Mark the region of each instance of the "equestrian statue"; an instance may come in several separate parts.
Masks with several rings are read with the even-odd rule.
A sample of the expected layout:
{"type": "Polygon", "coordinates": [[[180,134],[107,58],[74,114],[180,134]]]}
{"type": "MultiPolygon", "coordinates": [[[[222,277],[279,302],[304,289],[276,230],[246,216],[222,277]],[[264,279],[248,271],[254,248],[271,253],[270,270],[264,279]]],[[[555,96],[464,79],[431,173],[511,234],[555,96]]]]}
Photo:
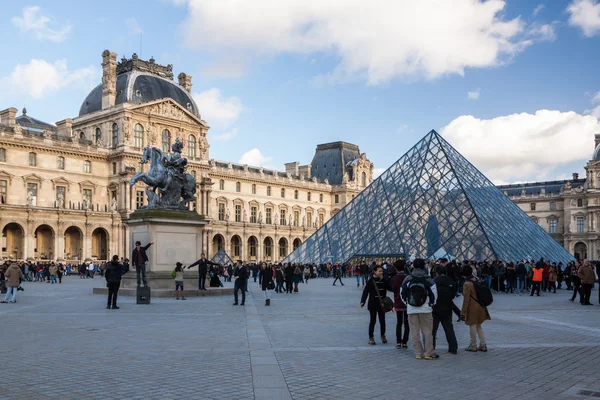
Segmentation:
{"type": "Polygon", "coordinates": [[[142,158],[142,164],[146,164],[150,160],[150,169],[147,173],[141,172],[135,175],[130,181],[130,186],[134,186],[136,182],[140,181],[144,182],[147,186],[145,191],[148,198],[148,205],[140,208],[151,209],[177,209],[188,210],[187,204],[191,201],[195,201],[196,184],[195,179],[191,174],[184,172],[187,165],[187,159],[182,157],[183,144],[178,137],[175,142],[171,147],[172,151],[172,155],[166,155],[159,149],[148,145],[144,150],[142,158]]]}

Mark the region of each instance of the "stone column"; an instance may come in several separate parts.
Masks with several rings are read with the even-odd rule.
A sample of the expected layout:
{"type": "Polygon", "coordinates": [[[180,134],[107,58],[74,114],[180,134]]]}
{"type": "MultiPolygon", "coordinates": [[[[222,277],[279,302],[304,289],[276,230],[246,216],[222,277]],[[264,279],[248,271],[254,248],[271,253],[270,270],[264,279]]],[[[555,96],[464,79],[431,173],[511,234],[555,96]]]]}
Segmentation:
{"type": "Polygon", "coordinates": [[[102,54],[102,109],[106,109],[115,105],[116,93],[116,80],[117,82],[116,71],[117,62],[116,60],[117,54],[106,50],[102,54]]]}
{"type": "Polygon", "coordinates": [[[60,259],[64,259],[64,247],[65,243],[64,239],[64,235],[59,232],[54,235],[54,257],[56,260],[60,259]]]}
{"type": "Polygon", "coordinates": [[[17,254],[17,258],[21,258],[25,260],[28,258],[33,258],[34,256],[34,249],[35,247],[34,238],[32,234],[28,233],[24,235],[22,243],[23,243],[23,248],[19,248],[17,254]]]}
{"type": "Polygon", "coordinates": [[[588,212],[588,219],[589,231],[591,232],[595,231],[595,228],[593,214],[592,212],[588,212]]]}

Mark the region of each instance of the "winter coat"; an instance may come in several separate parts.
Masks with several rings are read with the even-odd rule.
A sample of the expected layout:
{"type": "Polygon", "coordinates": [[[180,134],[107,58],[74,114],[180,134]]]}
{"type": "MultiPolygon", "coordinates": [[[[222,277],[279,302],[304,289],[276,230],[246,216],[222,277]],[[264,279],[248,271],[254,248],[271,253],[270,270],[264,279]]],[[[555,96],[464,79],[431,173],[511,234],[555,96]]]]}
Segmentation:
{"type": "Polygon", "coordinates": [[[465,281],[463,288],[463,303],[461,313],[461,315],[465,317],[465,325],[475,325],[482,324],[485,320],[489,320],[491,319],[487,308],[479,304],[477,293],[475,287],[476,281],[475,277],[465,281]]]}
{"type": "Polygon", "coordinates": [[[380,296],[382,300],[386,297],[387,291],[389,287],[389,283],[385,278],[380,279],[373,277],[371,277],[365,286],[361,299],[361,304],[365,304],[368,298],[367,306],[368,310],[378,310],[380,307],[380,302],[377,291],[374,285],[377,285],[378,291],[380,296]]]}
{"type": "Polygon", "coordinates": [[[140,249],[134,248],[132,252],[132,256],[131,261],[134,266],[144,265],[148,260],[148,255],[147,257],[146,251],[152,244],[150,243],[145,246],[140,246],[140,249]]]}
{"type": "Polygon", "coordinates": [[[456,282],[448,276],[441,275],[434,278],[435,286],[437,290],[437,299],[433,309],[433,313],[440,317],[451,316],[453,308],[453,300],[456,296],[457,292],[456,282]]]}
{"type": "Polygon", "coordinates": [[[268,266],[263,270],[261,270],[262,281],[261,282],[261,289],[264,291],[268,289],[269,284],[273,284],[273,268],[269,266],[268,266]]]}
{"type": "Polygon", "coordinates": [[[551,268],[550,266],[549,281],[552,282],[556,282],[558,277],[557,267],[556,266],[552,266],[551,268]]]}
{"type": "Polygon", "coordinates": [[[49,267],[49,272],[51,276],[56,275],[57,273],[57,267],[54,265],[53,265],[49,267]]]}
{"type": "Polygon", "coordinates": [[[118,283],[121,281],[121,277],[129,270],[127,265],[124,266],[115,261],[108,263],[105,273],[105,278],[108,283],[118,283]]]}
{"type": "Polygon", "coordinates": [[[407,275],[403,273],[398,273],[394,278],[392,282],[392,288],[394,295],[394,306],[397,311],[405,311],[407,308],[401,297],[400,292],[403,283],[407,275]]]}
{"type": "Polygon", "coordinates": [[[581,285],[588,284],[594,284],[595,280],[595,276],[593,270],[591,266],[587,266],[583,265],[579,268],[578,272],[578,276],[581,280],[581,285]]]}
{"type": "Polygon", "coordinates": [[[19,267],[16,263],[12,263],[8,268],[4,274],[7,280],[7,283],[6,283],[8,287],[18,287],[20,284],[20,280],[23,276],[23,273],[19,267]]]}
{"type": "Polygon", "coordinates": [[[437,289],[434,281],[430,277],[425,269],[415,268],[409,276],[403,282],[400,294],[407,306],[407,314],[424,314],[433,312],[432,306],[434,306],[437,299],[437,289]],[[428,299],[423,305],[418,307],[408,304],[407,299],[409,297],[410,283],[413,278],[425,279],[427,281],[428,289],[428,299]]]}
{"type": "Polygon", "coordinates": [[[516,270],[515,268],[517,278],[523,280],[527,274],[527,270],[524,264],[523,263],[519,263],[516,267],[516,270]]]}

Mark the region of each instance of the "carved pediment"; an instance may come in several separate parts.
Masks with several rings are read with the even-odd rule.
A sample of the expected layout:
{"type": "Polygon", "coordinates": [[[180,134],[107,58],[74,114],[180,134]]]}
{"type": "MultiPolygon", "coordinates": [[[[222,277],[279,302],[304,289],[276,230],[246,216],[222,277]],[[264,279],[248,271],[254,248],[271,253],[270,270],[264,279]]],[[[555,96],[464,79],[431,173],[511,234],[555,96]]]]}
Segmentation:
{"type": "Polygon", "coordinates": [[[163,99],[148,103],[132,108],[132,111],[139,113],[172,119],[183,122],[186,122],[198,125],[203,125],[202,120],[171,99],[163,99]]]}
{"type": "Polygon", "coordinates": [[[233,203],[236,204],[243,204],[244,202],[241,198],[237,198],[233,200],[233,203]]]}
{"type": "Polygon", "coordinates": [[[94,183],[88,180],[84,180],[86,181],[79,182],[80,189],[80,193],[81,191],[83,194],[83,190],[84,188],[91,189],[89,188],[93,189],[93,193],[97,192],[96,191],[97,185],[94,183]]]}
{"type": "Polygon", "coordinates": [[[24,176],[22,178],[24,182],[24,186],[26,187],[28,182],[35,182],[39,183],[40,187],[41,188],[44,178],[32,173],[24,176]]]}
{"type": "Polygon", "coordinates": [[[223,196],[220,196],[216,198],[217,203],[226,203],[226,204],[228,203],[228,199],[227,198],[223,196]]]}
{"type": "Polygon", "coordinates": [[[63,177],[59,177],[57,178],[51,180],[51,181],[53,185],[53,189],[56,189],[57,184],[58,185],[63,186],[67,186],[65,187],[69,188],[72,182],[69,181],[63,177]]]}
{"type": "Polygon", "coordinates": [[[12,183],[12,179],[14,178],[14,175],[4,170],[0,170],[0,178],[3,178],[9,181],[9,183],[12,183]]]}

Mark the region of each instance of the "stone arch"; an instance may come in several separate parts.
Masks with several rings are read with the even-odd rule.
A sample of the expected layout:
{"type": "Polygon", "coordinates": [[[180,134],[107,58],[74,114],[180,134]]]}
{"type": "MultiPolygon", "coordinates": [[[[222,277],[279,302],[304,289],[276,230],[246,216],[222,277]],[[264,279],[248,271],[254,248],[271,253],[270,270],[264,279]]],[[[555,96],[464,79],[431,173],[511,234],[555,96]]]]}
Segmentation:
{"type": "Polygon", "coordinates": [[[273,258],[273,239],[269,236],[268,236],[264,238],[263,243],[263,260],[266,261],[271,261],[273,258]]]}
{"type": "Polygon", "coordinates": [[[109,260],[111,256],[110,257],[109,250],[109,235],[108,230],[102,227],[97,227],[92,233],[92,249],[91,258],[99,260],[109,260]]]}
{"type": "Polygon", "coordinates": [[[229,253],[233,260],[236,260],[241,259],[242,253],[242,241],[240,236],[238,235],[234,235],[231,237],[230,248],[230,253],[229,253]]]}
{"type": "Polygon", "coordinates": [[[293,250],[296,250],[302,243],[301,239],[297,238],[296,237],[293,241],[293,247],[292,245],[293,250]]]}
{"type": "Polygon", "coordinates": [[[218,233],[213,236],[212,243],[213,255],[212,253],[213,258],[214,256],[219,250],[224,248],[225,246],[225,241],[224,236],[218,233]]]}
{"type": "Polygon", "coordinates": [[[258,260],[258,239],[253,235],[251,235],[248,239],[247,247],[248,249],[248,256],[250,261],[254,261],[258,260]]]}
{"type": "Polygon", "coordinates": [[[288,241],[285,237],[281,237],[278,242],[278,251],[279,259],[281,259],[285,258],[288,254],[288,246],[289,242],[288,241]]]}
{"type": "Polygon", "coordinates": [[[64,260],[76,260],[81,261],[83,254],[84,237],[83,232],[81,228],[75,225],[71,225],[65,229],[64,234],[64,260]]]}
{"type": "Polygon", "coordinates": [[[34,231],[34,244],[33,255],[35,259],[54,260],[56,257],[56,250],[54,245],[56,232],[53,227],[47,224],[40,224],[34,231]]]}
{"type": "Polygon", "coordinates": [[[2,229],[1,244],[1,255],[4,257],[14,259],[22,259],[24,255],[24,242],[25,230],[21,224],[14,222],[6,223],[2,229]]]}
{"type": "Polygon", "coordinates": [[[583,260],[587,258],[587,245],[583,242],[576,242],[574,245],[574,257],[580,260],[583,260]]]}

